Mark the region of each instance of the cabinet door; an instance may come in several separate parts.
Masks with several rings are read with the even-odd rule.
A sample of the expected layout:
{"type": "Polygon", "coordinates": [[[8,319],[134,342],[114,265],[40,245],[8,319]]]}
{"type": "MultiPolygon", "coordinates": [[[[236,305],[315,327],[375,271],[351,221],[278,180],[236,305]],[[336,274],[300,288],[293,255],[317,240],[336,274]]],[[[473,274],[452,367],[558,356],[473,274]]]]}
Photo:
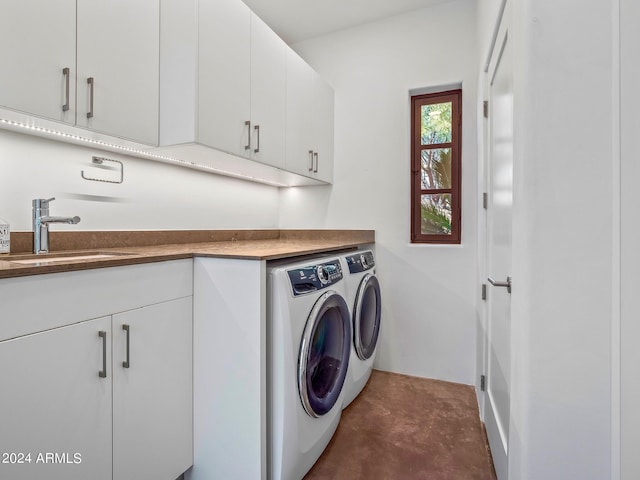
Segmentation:
{"type": "Polygon", "coordinates": [[[114,374],[113,399],[113,460],[114,480],[137,480],[141,479],[174,480],[193,464],[192,390],[192,296],[179,299],[113,315],[113,368],[114,374]],[[127,356],[127,337],[130,343],[127,356]],[[123,325],[127,326],[128,332],[123,329],[123,325]],[[128,367],[122,364],[128,360],[128,367]]]}
{"type": "Polygon", "coordinates": [[[77,86],[78,90],[77,125],[97,131],[151,145],[156,145],[158,141],[159,95],[159,0],[138,0],[134,2],[123,0],[77,0],[78,23],[77,30],[77,86]],[[93,85],[86,83],[89,78],[93,78],[93,85]],[[87,114],[94,115],[88,119],[87,114]]]}
{"type": "Polygon", "coordinates": [[[314,104],[313,99],[313,77],[315,73],[309,65],[292,50],[288,48],[286,62],[286,170],[308,176],[313,176],[312,153],[314,146],[312,129],[314,128],[312,118],[314,104]]]}
{"type": "Polygon", "coordinates": [[[111,455],[112,448],[111,411],[111,369],[107,368],[106,377],[101,378],[98,373],[103,367],[103,354],[110,363],[110,316],[14,339],[0,342],[0,383],[2,390],[0,397],[0,453],[30,454],[30,463],[16,464],[8,457],[9,463],[0,462],[0,478],[16,480],[82,480],[91,479],[110,480],[112,476],[111,455]],[[105,345],[99,335],[100,331],[106,332],[105,345]]]}
{"type": "Polygon", "coordinates": [[[233,154],[250,157],[250,137],[253,133],[251,126],[244,124],[250,121],[250,46],[251,10],[239,0],[218,0],[214,1],[199,1],[199,33],[198,138],[199,142],[233,154]]]}
{"type": "Polygon", "coordinates": [[[286,79],[286,44],[257,15],[252,15],[251,24],[251,105],[252,135],[251,155],[253,159],[265,163],[281,168],[285,167],[286,79]]]}
{"type": "Polygon", "coordinates": [[[313,129],[314,137],[314,148],[317,155],[317,159],[315,159],[314,172],[316,177],[321,180],[331,183],[333,179],[334,143],[334,93],[333,88],[322,79],[319,75],[314,74],[314,112],[313,117],[314,125],[313,129]]]}
{"type": "Polygon", "coordinates": [[[3,38],[0,47],[0,106],[21,111],[59,121],[73,124],[75,120],[75,108],[74,104],[75,92],[76,0],[10,0],[3,2],[0,18],[0,30],[3,38]],[[65,104],[69,104],[69,110],[62,110],[65,104]],[[66,68],[70,70],[66,76],[62,71],[66,68]],[[67,80],[69,87],[67,96],[67,80]]]}

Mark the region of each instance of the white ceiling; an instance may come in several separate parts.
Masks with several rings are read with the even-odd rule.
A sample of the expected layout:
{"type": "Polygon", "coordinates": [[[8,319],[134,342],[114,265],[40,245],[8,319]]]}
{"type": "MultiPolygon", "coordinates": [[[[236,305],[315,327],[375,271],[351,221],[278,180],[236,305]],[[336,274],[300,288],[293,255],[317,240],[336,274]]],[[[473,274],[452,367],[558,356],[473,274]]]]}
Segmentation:
{"type": "Polygon", "coordinates": [[[289,44],[291,44],[328,33],[411,11],[450,0],[242,0],[247,5],[289,44]]]}

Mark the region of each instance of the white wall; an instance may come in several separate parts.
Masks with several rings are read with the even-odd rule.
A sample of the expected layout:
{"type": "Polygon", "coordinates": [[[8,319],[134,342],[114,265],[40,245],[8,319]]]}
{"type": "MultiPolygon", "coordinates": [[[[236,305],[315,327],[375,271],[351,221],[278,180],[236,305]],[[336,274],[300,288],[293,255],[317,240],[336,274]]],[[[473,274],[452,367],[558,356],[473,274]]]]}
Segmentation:
{"type": "Polygon", "coordinates": [[[0,217],[10,222],[12,231],[31,231],[31,199],[57,197],[50,207],[52,215],[79,215],[82,219],[79,225],[52,225],[53,230],[189,229],[262,228],[278,228],[278,193],[277,188],[205,173],[180,167],[103,152],[84,147],[60,143],[36,137],[0,130],[0,217]],[[91,165],[92,154],[123,161],[124,165],[124,182],[119,185],[93,182],[82,179],[80,173],[100,175],[91,165]]]}
{"type": "Polygon", "coordinates": [[[523,454],[510,470],[514,479],[554,478],[607,479],[611,473],[611,350],[613,197],[612,78],[612,2],[605,0],[592,1],[586,9],[583,1],[525,0],[514,11],[515,41],[520,47],[514,75],[515,108],[514,219],[514,278],[522,295],[513,295],[514,320],[513,350],[519,358],[514,363],[512,400],[516,411],[514,445],[523,454]]]}
{"type": "Polygon", "coordinates": [[[476,236],[476,143],[475,138],[476,96],[475,1],[462,0],[438,5],[299,43],[293,46],[335,89],[335,179],[333,187],[281,189],[280,227],[370,228],[376,230],[376,252],[383,299],[383,325],[375,368],[397,372],[470,384],[475,382],[475,303],[478,293],[475,286],[476,236]],[[463,84],[463,202],[462,246],[410,245],[410,89],[458,83],[463,84]]]}
{"type": "MultiPolygon", "coordinates": [[[[527,0],[512,2],[510,37],[514,48],[514,203],[513,252],[511,420],[509,432],[509,478],[521,480],[554,479],[612,479],[612,327],[615,308],[616,195],[615,118],[615,2],[604,0],[591,1],[586,9],[583,1],[527,0]]],[[[497,11],[496,1],[481,1],[481,19],[497,11]]]]}

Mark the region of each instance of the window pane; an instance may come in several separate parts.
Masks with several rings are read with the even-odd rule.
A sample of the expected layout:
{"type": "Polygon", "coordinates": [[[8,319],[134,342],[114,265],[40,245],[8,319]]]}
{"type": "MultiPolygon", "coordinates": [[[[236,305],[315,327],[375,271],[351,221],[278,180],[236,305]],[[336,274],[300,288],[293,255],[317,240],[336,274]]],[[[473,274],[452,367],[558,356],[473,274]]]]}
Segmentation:
{"type": "Polygon", "coordinates": [[[421,145],[445,143],[451,142],[452,136],[452,125],[451,121],[452,111],[452,102],[424,105],[421,108],[421,145]]]}
{"type": "Polygon", "coordinates": [[[421,234],[451,234],[451,194],[427,194],[421,196],[421,234]]]}
{"type": "Polygon", "coordinates": [[[421,177],[422,189],[452,188],[451,173],[451,148],[443,149],[430,149],[421,151],[421,177]]]}

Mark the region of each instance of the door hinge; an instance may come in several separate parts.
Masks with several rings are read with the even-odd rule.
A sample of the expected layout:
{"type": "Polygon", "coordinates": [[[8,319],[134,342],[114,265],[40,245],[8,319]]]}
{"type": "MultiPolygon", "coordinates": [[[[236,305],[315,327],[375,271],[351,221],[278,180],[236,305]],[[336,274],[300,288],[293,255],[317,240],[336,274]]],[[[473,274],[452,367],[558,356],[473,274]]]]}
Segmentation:
{"type": "Polygon", "coordinates": [[[487,285],[483,283],[481,287],[481,298],[482,300],[486,300],[487,298],[487,285]]]}
{"type": "Polygon", "coordinates": [[[481,375],[480,380],[480,390],[482,391],[486,391],[486,377],[485,375],[481,375]]]}
{"type": "Polygon", "coordinates": [[[483,114],[484,118],[488,118],[489,114],[489,103],[486,99],[484,102],[483,100],[483,114]]]}
{"type": "Polygon", "coordinates": [[[488,209],[488,193],[486,192],[484,192],[482,197],[482,201],[483,209],[488,209]]]}

